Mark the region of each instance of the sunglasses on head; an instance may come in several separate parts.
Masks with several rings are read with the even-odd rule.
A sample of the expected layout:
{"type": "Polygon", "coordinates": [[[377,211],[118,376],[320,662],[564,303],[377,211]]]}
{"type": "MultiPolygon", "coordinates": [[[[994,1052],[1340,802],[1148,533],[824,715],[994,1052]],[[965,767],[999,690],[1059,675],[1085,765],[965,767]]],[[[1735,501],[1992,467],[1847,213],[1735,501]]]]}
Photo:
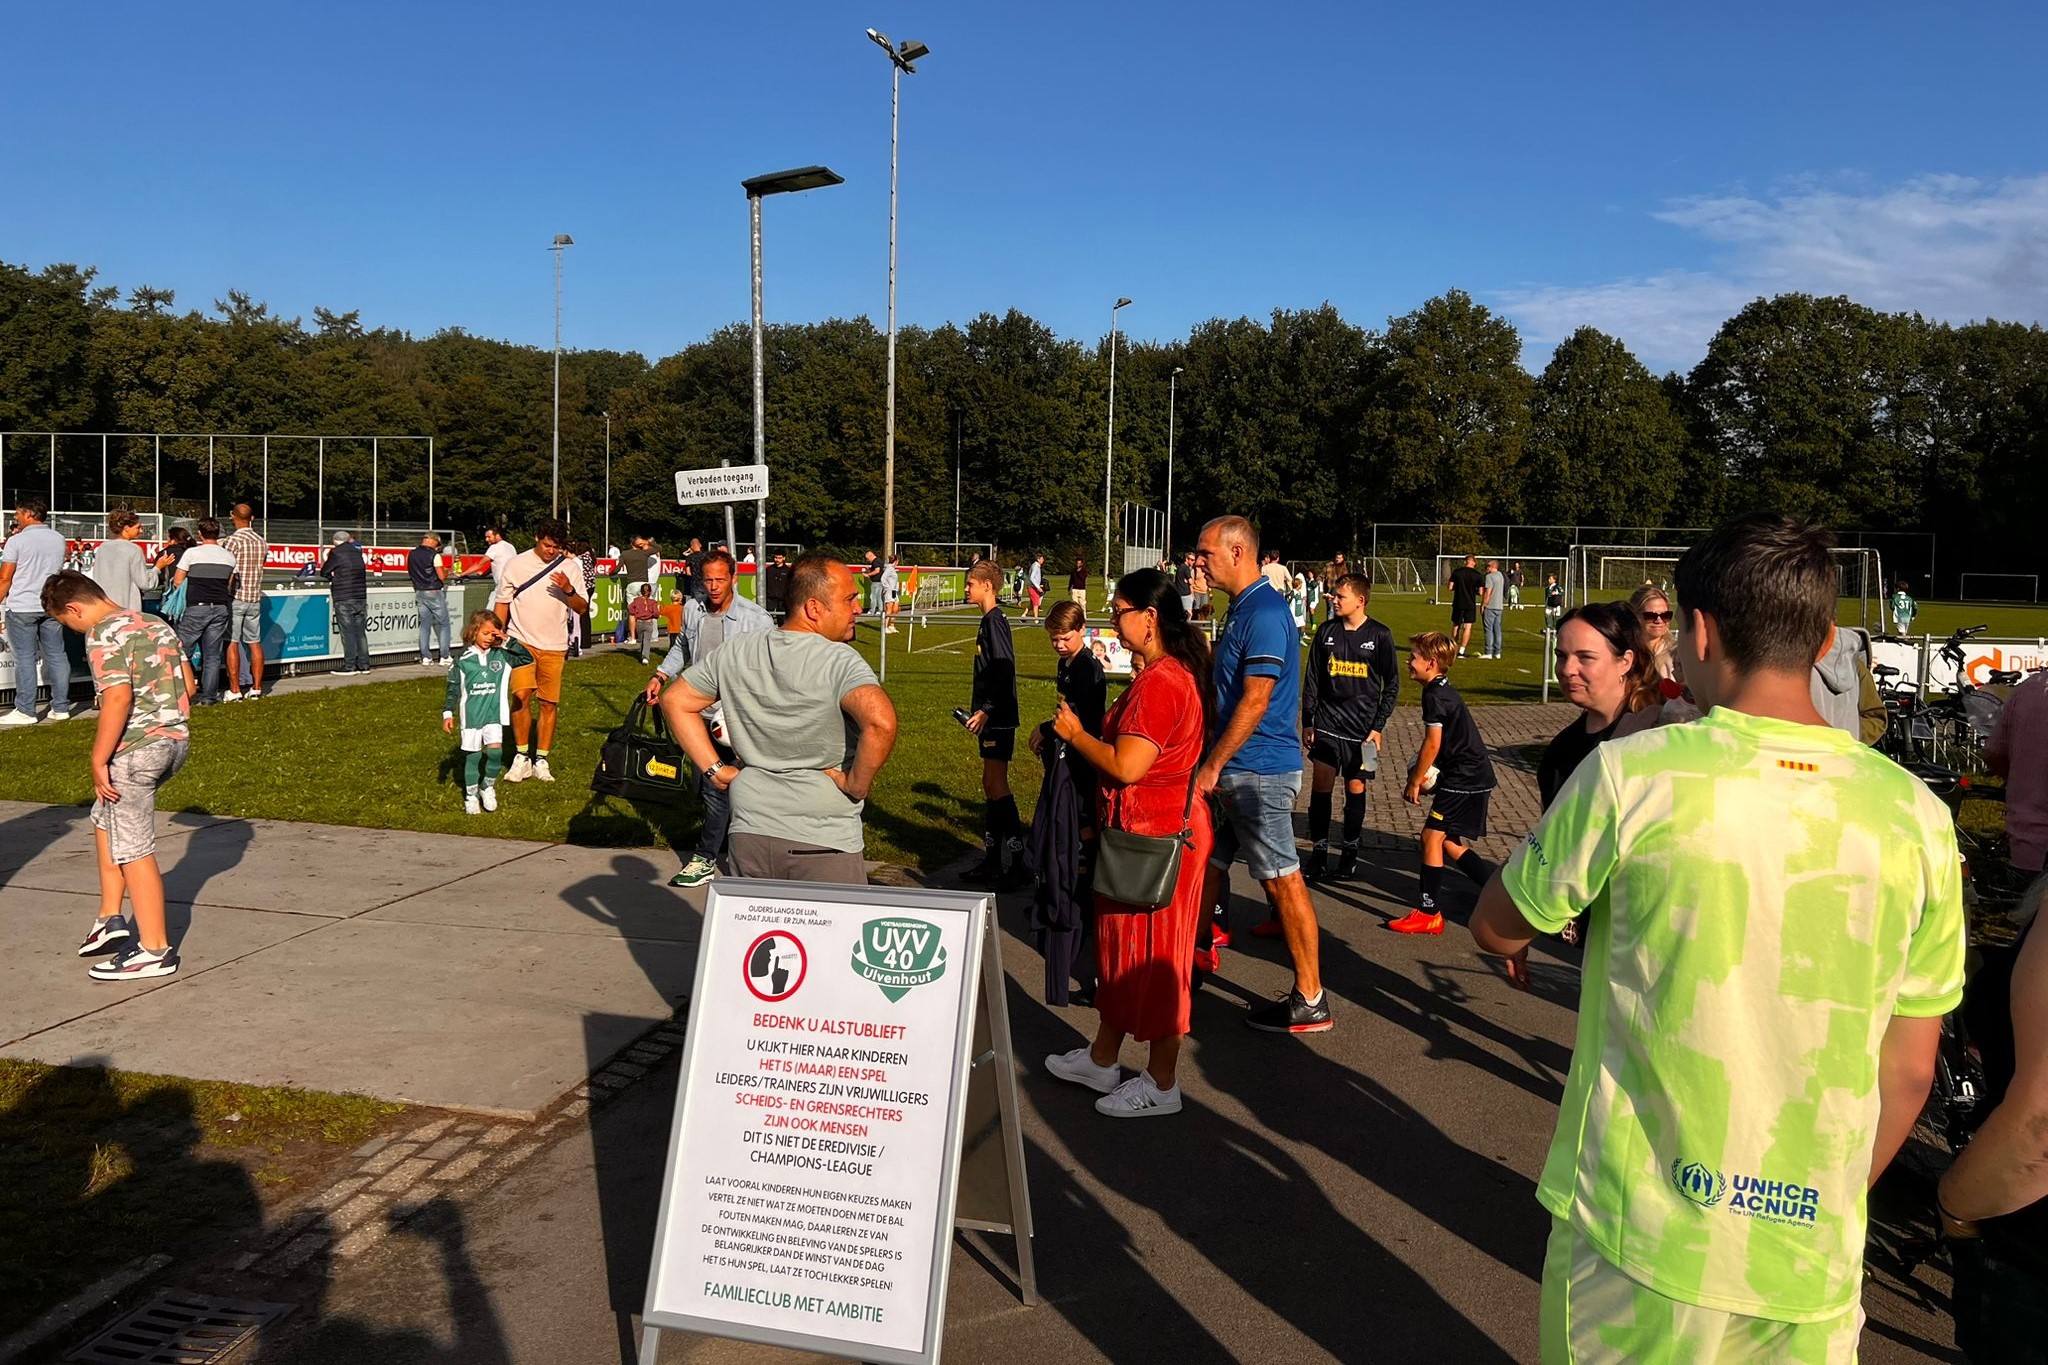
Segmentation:
{"type": "Polygon", "coordinates": [[[1645,622],[1670,622],[1674,617],[1674,613],[1669,610],[1660,612],[1646,611],[1641,614],[1645,622]]]}

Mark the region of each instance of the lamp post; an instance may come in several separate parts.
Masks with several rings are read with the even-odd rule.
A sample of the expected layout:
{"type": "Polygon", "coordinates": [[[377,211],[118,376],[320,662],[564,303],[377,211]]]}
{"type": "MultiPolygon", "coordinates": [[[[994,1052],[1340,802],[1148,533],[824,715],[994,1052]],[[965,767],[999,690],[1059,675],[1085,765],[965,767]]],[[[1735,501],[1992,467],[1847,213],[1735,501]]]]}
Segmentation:
{"type": "Polygon", "coordinates": [[[560,469],[560,430],[561,320],[561,297],[563,250],[574,243],[570,234],[562,233],[554,236],[550,249],[554,255],[554,343],[553,366],[553,430],[551,476],[551,516],[558,517],[560,513],[559,479],[560,469]]]}
{"type": "MultiPolygon", "coordinates": [[[[753,434],[755,464],[763,466],[767,464],[765,442],[762,231],[761,200],[768,195],[844,184],[843,177],[822,166],[810,166],[757,177],[741,182],[749,202],[751,245],[753,434]]],[[[759,576],[766,564],[765,541],[765,498],[757,501],[755,548],[757,600],[761,599],[759,576]]]]}
{"type": "Polygon", "coordinates": [[[608,554],[612,547],[609,531],[611,440],[611,420],[608,409],[601,414],[604,422],[605,435],[604,480],[603,542],[608,554]]]}
{"type": "Polygon", "coordinates": [[[1170,371],[1169,400],[1169,466],[1166,493],[1165,543],[1164,552],[1167,558],[1171,560],[1172,521],[1174,470],[1174,424],[1177,378],[1185,369],[1177,365],[1170,371]]]}
{"type": "Polygon", "coordinates": [[[887,53],[892,64],[892,93],[887,322],[887,400],[885,450],[885,492],[882,555],[885,561],[894,553],[894,486],[896,359],[895,293],[897,250],[897,164],[901,74],[915,72],[914,62],[929,54],[927,45],[909,40],[897,46],[872,27],[866,35],[887,53]]]}
{"type": "Polygon", "coordinates": [[[1109,594],[1113,580],[1110,562],[1111,528],[1111,495],[1113,468],[1114,389],[1118,311],[1132,302],[1130,298],[1120,296],[1113,305],[1111,317],[1112,325],[1109,340],[1110,364],[1106,448],[1103,530],[1104,555],[1103,559],[1104,593],[1109,594]]]}

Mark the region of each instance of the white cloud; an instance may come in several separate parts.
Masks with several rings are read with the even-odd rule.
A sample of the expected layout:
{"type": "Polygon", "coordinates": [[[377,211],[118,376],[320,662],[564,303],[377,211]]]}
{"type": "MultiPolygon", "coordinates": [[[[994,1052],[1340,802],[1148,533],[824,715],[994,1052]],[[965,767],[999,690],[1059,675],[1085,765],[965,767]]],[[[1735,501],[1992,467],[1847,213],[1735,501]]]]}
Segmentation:
{"type": "Polygon", "coordinates": [[[2011,321],[2048,321],[2048,175],[1996,180],[1932,174],[1883,190],[1862,193],[1810,184],[1793,186],[1774,197],[1706,196],[1677,201],[1654,217],[1697,234],[1716,251],[1710,268],[1673,270],[1583,286],[1540,285],[1494,291],[1502,310],[1521,327],[1532,367],[1577,327],[1590,324],[1623,339],[1652,369],[1688,368],[1700,358],[1718,325],[1754,298],[1788,292],[1843,294],[1879,310],[1913,312],[1957,323],[1989,316],[2011,321]]]}

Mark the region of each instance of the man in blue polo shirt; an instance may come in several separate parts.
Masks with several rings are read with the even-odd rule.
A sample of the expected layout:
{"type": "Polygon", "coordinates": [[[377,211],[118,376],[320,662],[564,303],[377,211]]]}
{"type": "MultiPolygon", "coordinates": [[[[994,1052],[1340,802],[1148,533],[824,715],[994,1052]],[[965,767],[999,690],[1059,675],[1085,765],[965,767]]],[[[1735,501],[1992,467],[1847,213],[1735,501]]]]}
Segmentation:
{"type": "Polygon", "coordinates": [[[1302,1033],[1328,1031],[1333,1023],[1319,977],[1318,925],[1295,848],[1293,809],[1302,782],[1303,752],[1298,726],[1301,656],[1300,637],[1287,601],[1260,572],[1257,533],[1246,519],[1227,515],[1203,526],[1195,557],[1215,586],[1231,594],[1228,617],[1216,646],[1214,664],[1218,733],[1196,780],[1199,793],[1214,793],[1221,804],[1203,904],[1215,906],[1226,891],[1229,864],[1240,854],[1263,887],[1293,959],[1296,987],[1281,999],[1247,1011],[1246,1024],[1263,1032],[1302,1033]]]}

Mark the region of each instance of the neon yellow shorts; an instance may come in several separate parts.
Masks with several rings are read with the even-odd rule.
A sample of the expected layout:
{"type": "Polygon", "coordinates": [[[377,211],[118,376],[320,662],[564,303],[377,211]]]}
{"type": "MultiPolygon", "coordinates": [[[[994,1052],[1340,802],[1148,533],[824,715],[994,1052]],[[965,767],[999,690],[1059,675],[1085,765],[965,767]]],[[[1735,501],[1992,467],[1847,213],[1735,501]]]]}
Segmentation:
{"type": "Polygon", "coordinates": [[[1670,1299],[1635,1280],[1610,1262],[1568,1222],[1554,1217],[1543,1269],[1540,1339],[1543,1365],[1764,1365],[1854,1365],[1864,1315],[1860,1302],[1839,1317],[1815,1323],[1789,1323],[1725,1312],[1670,1299]]]}

